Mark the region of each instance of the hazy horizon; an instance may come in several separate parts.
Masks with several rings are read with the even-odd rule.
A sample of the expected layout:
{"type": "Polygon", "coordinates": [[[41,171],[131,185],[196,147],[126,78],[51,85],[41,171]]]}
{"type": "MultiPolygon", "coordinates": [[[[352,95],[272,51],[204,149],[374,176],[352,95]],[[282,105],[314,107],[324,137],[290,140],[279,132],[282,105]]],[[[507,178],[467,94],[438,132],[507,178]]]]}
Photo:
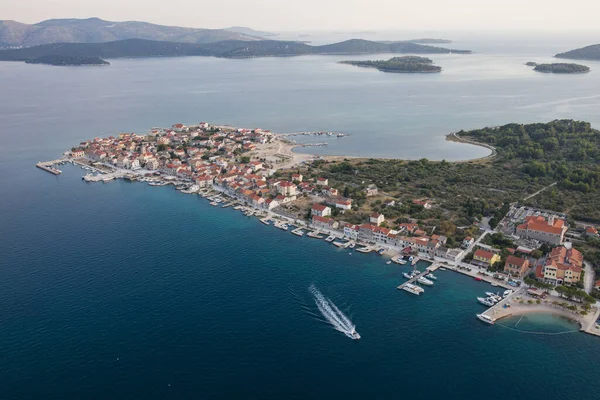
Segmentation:
{"type": "Polygon", "coordinates": [[[97,17],[108,21],[142,21],[165,25],[215,29],[236,26],[246,26],[257,30],[278,31],[360,31],[365,30],[388,31],[475,31],[500,32],[511,31],[532,32],[599,31],[596,15],[600,12],[600,3],[592,0],[573,0],[567,6],[547,0],[528,0],[526,4],[518,0],[490,0],[484,3],[479,0],[454,0],[450,6],[445,0],[434,0],[420,4],[400,4],[384,0],[306,0],[302,2],[285,2],[274,0],[222,0],[218,3],[203,4],[188,0],[172,0],[167,3],[151,3],[140,0],[129,0],[125,9],[121,0],[90,0],[83,2],[76,0],[54,0],[49,5],[47,0],[23,0],[18,4],[0,4],[0,14],[4,20],[12,20],[30,24],[49,19],[97,17]]]}

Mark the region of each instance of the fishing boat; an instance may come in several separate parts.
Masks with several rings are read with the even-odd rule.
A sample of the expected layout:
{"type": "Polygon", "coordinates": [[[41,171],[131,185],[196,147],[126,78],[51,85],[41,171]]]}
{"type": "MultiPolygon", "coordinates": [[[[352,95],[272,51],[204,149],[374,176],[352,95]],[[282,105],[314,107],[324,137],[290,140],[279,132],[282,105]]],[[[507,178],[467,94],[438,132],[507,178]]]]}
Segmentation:
{"type": "Polygon", "coordinates": [[[476,314],[476,316],[479,320],[488,324],[494,324],[494,322],[489,316],[482,314],[476,314]]]}
{"type": "Polygon", "coordinates": [[[489,298],[477,297],[478,302],[489,307],[492,307],[494,304],[489,298]]]}

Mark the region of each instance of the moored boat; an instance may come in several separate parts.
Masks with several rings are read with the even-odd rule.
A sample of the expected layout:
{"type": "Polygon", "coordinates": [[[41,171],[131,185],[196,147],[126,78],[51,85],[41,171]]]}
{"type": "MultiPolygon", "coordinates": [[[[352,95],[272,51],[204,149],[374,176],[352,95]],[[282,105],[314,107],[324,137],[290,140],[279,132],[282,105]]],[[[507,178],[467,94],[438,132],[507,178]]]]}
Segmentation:
{"type": "Polygon", "coordinates": [[[489,317],[489,316],[482,314],[476,314],[476,316],[479,320],[488,324],[494,324],[494,320],[489,317]]]}
{"type": "Polygon", "coordinates": [[[489,298],[477,297],[478,302],[489,307],[492,307],[494,304],[489,298]]]}

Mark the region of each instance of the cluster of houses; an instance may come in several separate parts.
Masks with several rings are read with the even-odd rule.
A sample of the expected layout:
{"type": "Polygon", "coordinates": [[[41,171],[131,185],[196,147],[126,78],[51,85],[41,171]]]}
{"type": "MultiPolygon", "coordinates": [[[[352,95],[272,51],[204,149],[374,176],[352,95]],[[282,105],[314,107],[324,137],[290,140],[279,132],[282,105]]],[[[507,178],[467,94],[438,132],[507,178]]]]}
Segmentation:
{"type": "Polygon", "coordinates": [[[254,174],[264,166],[259,162],[242,164],[235,162],[236,157],[245,152],[255,149],[257,145],[269,142],[273,138],[270,131],[258,129],[224,129],[212,127],[207,123],[203,122],[195,126],[189,127],[179,124],[172,125],[172,129],[153,129],[146,135],[132,134],[121,134],[116,137],[97,138],[81,143],[70,152],[73,158],[85,157],[93,161],[111,165],[117,168],[134,170],[142,168],[149,171],[156,171],[192,182],[196,182],[200,187],[210,186],[216,178],[224,174],[231,174],[247,176],[254,174]]]}
{"type": "Polygon", "coordinates": [[[422,254],[431,257],[439,257],[455,261],[463,254],[461,249],[450,249],[445,246],[447,238],[441,235],[428,235],[420,229],[418,225],[413,223],[407,223],[399,224],[397,229],[390,229],[381,225],[385,222],[385,216],[379,212],[370,215],[368,223],[358,225],[337,221],[331,218],[332,208],[326,204],[314,204],[311,209],[311,221],[313,226],[318,229],[333,230],[341,230],[346,239],[366,243],[399,247],[404,254],[422,254]]]}

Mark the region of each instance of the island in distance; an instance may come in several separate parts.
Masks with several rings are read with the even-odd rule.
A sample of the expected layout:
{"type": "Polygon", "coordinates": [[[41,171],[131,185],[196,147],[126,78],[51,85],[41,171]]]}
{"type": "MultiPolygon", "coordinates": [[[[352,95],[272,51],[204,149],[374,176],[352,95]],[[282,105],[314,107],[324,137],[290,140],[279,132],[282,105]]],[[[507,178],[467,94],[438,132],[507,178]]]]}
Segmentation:
{"type": "Polygon", "coordinates": [[[572,59],[589,60],[600,60],[600,43],[592,45],[558,54],[555,55],[556,58],[572,59]]]}
{"type": "Polygon", "coordinates": [[[388,60],[378,60],[356,61],[351,60],[341,61],[339,63],[352,65],[360,67],[374,68],[384,72],[407,73],[438,73],[442,71],[441,67],[434,65],[432,60],[426,57],[410,56],[405,56],[401,57],[393,57],[388,60]]]}
{"type": "Polygon", "coordinates": [[[69,56],[55,55],[47,55],[36,58],[27,60],[24,62],[31,64],[42,64],[58,66],[73,66],[96,65],[110,65],[110,63],[98,57],[69,56]]]}
{"type": "Polygon", "coordinates": [[[158,41],[152,41],[140,39],[129,39],[100,43],[58,43],[0,51],[0,61],[24,61],[50,55],[93,57],[105,59],[127,57],[163,57],[186,56],[209,56],[225,58],[247,58],[280,56],[356,54],[397,53],[422,54],[447,54],[451,53],[470,54],[470,50],[459,50],[407,42],[385,43],[356,39],[324,45],[314,46],[296,42],[269,40],[243,41],[230,40],[213,43],[182,43],[158,41]]]}
{"type": "Polygon", "coordinates": [[[534,62],[527,62],[526,65],[529,66],[534,67],[534,71],[545,73],[568,74],[573,74],[586,73],[590,71],[590,68],[584,65],[577,64],[571,63],[560,63],[542,64],[538,64],[534,62]]]}

